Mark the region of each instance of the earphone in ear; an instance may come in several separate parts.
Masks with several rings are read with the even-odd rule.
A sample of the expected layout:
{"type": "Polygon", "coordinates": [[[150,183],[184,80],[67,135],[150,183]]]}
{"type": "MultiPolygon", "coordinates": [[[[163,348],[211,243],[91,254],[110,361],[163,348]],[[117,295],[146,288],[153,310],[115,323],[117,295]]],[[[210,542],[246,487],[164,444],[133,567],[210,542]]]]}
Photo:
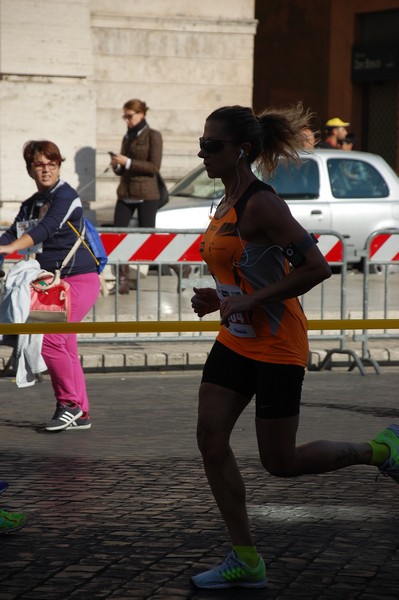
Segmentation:
{"type": "Polygon", "coordinates": [[[240,151],[239,155],[239,159],[243,157],[245,154],[244,149],[241,148],[240,151]]]}

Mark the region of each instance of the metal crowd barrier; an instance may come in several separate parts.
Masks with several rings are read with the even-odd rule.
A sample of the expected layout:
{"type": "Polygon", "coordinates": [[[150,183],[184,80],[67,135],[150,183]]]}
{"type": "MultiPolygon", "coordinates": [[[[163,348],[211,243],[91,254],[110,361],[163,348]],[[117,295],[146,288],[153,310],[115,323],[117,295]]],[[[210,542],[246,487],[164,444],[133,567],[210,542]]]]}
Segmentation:
{"type": "MultiPolygon", "coordinates": [[[[192,286],[212,286],[213,282],[198,252],[203,230],[171,230],[119,228],[99,228],[109,259],[103,279],[103,293],[90,314],[86,317],[85,322],[99,323],[112,321],[116,324],[129,321],[136,324],[151,322],[176,322],[199,321],[191,309],[192,286]],[[128,296],[108,295],[108,288],[112,279],[118,287],[118,268],[119,264],[128,264],[137,274],[135,289],[128,296]],[[182,278],[184,265],[190,265],[192,272],[189,279],[182,278]],[[146,278],[140,277],[140,270],[151,270],[146,278]],[[179,275],[169,269],[174,265],[179,275]]],[[[321,252],[334,270],[339,270],[340,285],[333,288],[329,279],[303,296],[301,300],[308,319],[323,322],[334,319],[338,322],[349,318],[354,310],[348,307],[348,269],[346,254],[346,241],[338,232],[321,230],[314,232],[318,239],[321,252]]],[[[144,331],[139,328],[135,331],[130,330],[101,331],[93,333],[84,332],[79,334],[83,341],[93,343],[156,341],[185,341],[212,340],[205,325],[204,329],[179,327],[176,332],[169,330],[144,331]]],[[[363,304],[363,319],[369,319],[369,288],[368,268],[374,264],[383,265],[399,264],[399,231],[381,231],[372,235],[368,243],[363,280],[363,304]],[[392,256],[382,252],[390,249],[392,256]],[[396,248],[396,254],[392,254],[392,248],[396,248]]],[[[347,354],[363,372],[362,361],[369,360],[367,341],[370,336],[368,330],[361,331],[362,357],[347,347],[348,331],[353,331],[345,325],[340,328],[322,327],[309,331],[309,340],[320,340],[329,344],[332,340],[336,345],[315,368],[329,368],[333,354],[347,354]]],[[[388,269],[380,274],[386,282],[386,296],[389,291],[388,269]]],[[[385,330],[381,333],[372,336],[398,337],[385,330]]],[[[22,258],[16,255],[7,257],[6,264],[22,258]]],[[[214,314],[203,318],[204,322],[216,318],[214,314]]],[[[377,372],[379,367],[370,361],[377,372]]],[[[383,315],[388,319],[389,313],[384,311],[383,315]]]]}
{"type": "MultiPolygon", "coordinates": [[[[202,237],[202,230],[171,231],[148,229],[107,229],[100,229],[100,233],[109,258],[109,263],[113,266],[116,273],[116,287],[118,287],[118,264],[127,263],[139,269],[150,267],[155,270],[157,278],[156,290],[153,291],[153,310],[151,315],[143,316],[146,299],[145,285],[141,277],[137,277],[136,284],[135,307],[131,306],[131,314],[126,316],[138,321],[156,319],[160,321],[176,318],[180,321],[198,319],[192,311],[189,302],[193,279],[200,286],[213,286],[213,282],[199,254],[199,248],[202,237]],[[181,273],[183,266],[189,264],[195,272],[187,283],[190,289],[185,292],[179,288],[175,304],[168,314],[165,314],[165,304],[171,300],[165,298],[162,285],[164,269],[174,265],[181,273]]],[[[341,284],[334,298],[335,307],[333,317],[342,319],[346,317],[346,293],[347,265],[345,240],[338,232],[321,230],[314,233],[318,239],[319,248],[331,266],[339,269],[341,284]]],[[[327,313],[325,307],[326,295],[331,303],[332,297],[328,282],[322,284],[301,298],[306,313],[308,301],[312,302],[313,307],[307,317],[325,319],[332,316],[327,313]]],[[[329,331],[323,329],[310,334],[310,338],[316,340],[338,341],[337,351],[351,353],[345,349],[346,332],[343,330],[329,331]]],[[[118,321],[123,310],[122,306],[127,304],[125,297],[113,296],[115,320],[118,321]]],[[[188,333],[179,332],[174,336],[168,336],[168,341],[189,340],[188,333]]],[[[213,340],[200,332],[189,336],[194,340],[213,340]]],[[[145,342],[157,339],[165,339],[165,333],[161,332],[151,337],[145,337],[145,342]]],[[[138,333],[134,338],[123,337],[123,341],[134,341],[138,338],[143,339],[143,334],[138,333]]],[[[101,309],[101,298],[95,310],[101,309]]],[[[121,341],[121,336],[117,333],[114,338],[121,341]]],[[[102,337],[94,341],[105,341],[102,337]]],[[[210,320],[215,315],[209,315],[210,320]]]]}
{"type": "MultiPolygon", "coordinates": [[[[377,310],[385,320],[397,317],[399,313],[399,301],[396,288],[394,299],[392,295],[392,287],[391,282],[393,277],[399,277],[399,230],[387,229],[374,232],[367,240],[364,262],[363,295],[363,319],[369,319],[377,310]],[[371,300],[375,301],[374,287],[373,283],[383,287],[383,293],[379,295],[382,299],[382,306],[371,306],[371,300]],[[372,272],[378,272],[379,276],[376,281],[371,281],[372,272]]],[[[370,333],[367,329],[355,337],[362,342],[362,360],[367,360],[369,356],[369,339],[399,339],[399,333],[393,333],[383,326],[379,332],[370,333]]]]}
{"type": "MultiPolygon", "coordinates": [[[[108,274],[112,271],[115,277],[115,288],[119,288],[119,277],[118,266],[127,263],[136,274],[133,293],[123,297],[118,294],[112,296],[112,308],[115,321],[128,320],[139,322],[176,320],[180,322],[197,319],[191,309],[190,299],[193,281],[204,282],[208,285],[212,285],[212,280],[200,255],[199,250],[203,230],[169,230],[138,228],[106,228],[98,229],[109,258],[108,274]],[[192,272],[190,281],[183,277],[183,269],[187,266],[191,267],[192,272]]],[[[129,343],[137,341],[169,341],[212,340],[212,337],[201,331],[195,332],[178,331],[174,334],[160,331],[154,333],[138,332],[134,335],[116,333],[114,336],[103,337],[95,336],[91,341],[98,342],[122,341],[129,343]]],[[[94,308],[93,315],[94,320],[108,312],[106,306],[111,308],[110,297],[101,297],[94,308]]]]}
{"type": "MultiPolygon", "coordinates": [[[[325,342],[338,341],[338,345],[327,350],[324,357],[320,359],[319,353],[309,350],[308,370],[325,370],[331,368],[334,355],[346,355],[355,367],[357,366],[362,375],[366,374],[364,362],[371,364],[379,375],[381,371],[378,364],[373,359],[369,358],[362,360],[355,349],[348,347],[348,330],[343,325],[348,315],[347,297],[348,285],[348,275],[347,252],[345,238],[336,231],[321,231],[314,234],[318,239],[320,250],[334,272],[338,271],[340,278],[340,287],[333,300],[336,314],[340,317],[336,324],[342,323],[342,329],[327,332],[328,330],[322,329],[317,333],[308,333],[309,341],[318,340],[325,342]]],[[[307,309],[308,300],[316,294],[320,294],[319,309],[319,319],[326,323],[330,323],[331,315],[328,314],[327,305],[327,297],[331,304],[331,280],[326,280],[303,296],[300,301],[308,318],[310,313],[307,309]]]]}

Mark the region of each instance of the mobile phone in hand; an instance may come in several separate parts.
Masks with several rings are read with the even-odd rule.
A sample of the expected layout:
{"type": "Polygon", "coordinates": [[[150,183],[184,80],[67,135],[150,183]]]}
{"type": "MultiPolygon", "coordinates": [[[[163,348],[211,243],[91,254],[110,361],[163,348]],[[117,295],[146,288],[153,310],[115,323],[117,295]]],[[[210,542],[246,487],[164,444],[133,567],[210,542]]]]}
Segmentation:
{"type": "Polygon", "coordinates": [[[112,156],[117,156],[117,154],[116,153],[112,151],[108,151],[108,153],[112,156]]]}

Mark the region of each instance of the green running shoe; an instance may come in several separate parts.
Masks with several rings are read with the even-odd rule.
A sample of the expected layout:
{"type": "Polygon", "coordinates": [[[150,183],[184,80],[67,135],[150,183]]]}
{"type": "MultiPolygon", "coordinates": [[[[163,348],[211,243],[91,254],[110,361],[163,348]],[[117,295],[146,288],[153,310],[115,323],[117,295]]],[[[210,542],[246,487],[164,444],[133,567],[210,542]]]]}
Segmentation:
{"type": "Polygon", "coordinates": [[[0,510],[0,534],[8,534],[18,530],[22,528],[26,523],[27,518],[24,514],[20,513],[11,513],[4,510],[0,510]]]}
{"type": "Polygon", "coordinates": [[[399,425],[391,425],[379,433],[373,438],[374,442],[386,444],[390,450],[390,456],[379,468],[380,473],[385,476],[389,476],[399,483],[399,425]]]}
{"type": "Polygon", "coordinates": [[[252,569],[238,559],[234,551],[231,551],[220,566],[191,577],[191,582],[196,588],[205,589],[220,589],[236,587],[249,588],[263,588],[267,586],[266,573],[266,569],[264,561],[260,556],[258,566],[252,569]]]}

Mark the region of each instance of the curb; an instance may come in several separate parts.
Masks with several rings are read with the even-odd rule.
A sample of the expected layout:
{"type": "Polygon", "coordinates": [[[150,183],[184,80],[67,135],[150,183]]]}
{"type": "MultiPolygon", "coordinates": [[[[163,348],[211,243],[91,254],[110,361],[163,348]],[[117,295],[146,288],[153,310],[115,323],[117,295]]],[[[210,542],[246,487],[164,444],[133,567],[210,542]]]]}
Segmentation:
{"type": "MultiPolygon", "coordinates": [[[[134,346],[126,346],[114,344],[97,347],[92,344],[79,343],[81,363],[85,372],[92,373],[156,371],[199,370],[203,368],[213,342],[199,342],[185,343],[183,347],[172,342],[157,342],[134,346]]],[[[391,344],[384,346],[375,345],[370,349],[369,357],[375,361],[382,367],[399,367],[399,346],[391,344]]],[[[0,345],[0,376],[10,376],[15,375],[12,363],[12,347],[0,345]]],[[[318,366],[324,358],[329,348],[322,347],[322,342],[310,343],[309,370],[318,370],[318,366]]],[[[337,354],[333,359],[333,367],[353,368],[353,361],[341,354],[337,354]]],[[[347,347],[355,351],[361,358],[361,347],[348,345],[347,347]]]]}
{"type": "Polygon", "coordinates": [[[185,370],[202,369],[208,355],[208,351],[195,351],[189,352],[185,351],[163,352],[158,351],[148,352],[129,352],[125,353],[120,351],[111,354],[107,353],[101,353],[81,354],[82,365],[85,372],[100,372],[102,373],[120,371],[148,371],[171,370],[185,370]]]}

